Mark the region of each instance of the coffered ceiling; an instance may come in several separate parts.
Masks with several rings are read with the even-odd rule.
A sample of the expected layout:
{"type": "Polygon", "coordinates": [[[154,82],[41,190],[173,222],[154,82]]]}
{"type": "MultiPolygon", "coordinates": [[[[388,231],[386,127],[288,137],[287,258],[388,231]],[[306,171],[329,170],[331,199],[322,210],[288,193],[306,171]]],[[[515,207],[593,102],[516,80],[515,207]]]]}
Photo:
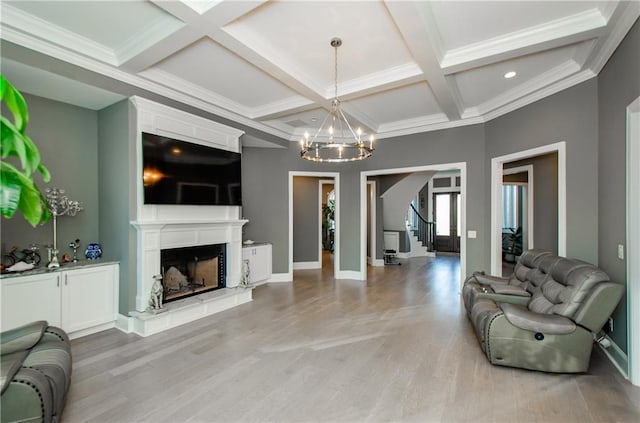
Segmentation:
{"type": "Polygon", "coordinates": [[[595,1],[540,2],[438,1],[177,1],[3,1],[1,7],[1,38],[20,46],[201,109],[288,140],[297,141],[302,133],[318,128],[333,95],[334,63],[330,38],[340,36],[344,43],[338,50],[339,96],[349,119],[381,138],[483,122],[596,76],[640,14],[639,2],[595,1]],[[503,77],[509,70],[517,73],[512,79],[503,77]]]}

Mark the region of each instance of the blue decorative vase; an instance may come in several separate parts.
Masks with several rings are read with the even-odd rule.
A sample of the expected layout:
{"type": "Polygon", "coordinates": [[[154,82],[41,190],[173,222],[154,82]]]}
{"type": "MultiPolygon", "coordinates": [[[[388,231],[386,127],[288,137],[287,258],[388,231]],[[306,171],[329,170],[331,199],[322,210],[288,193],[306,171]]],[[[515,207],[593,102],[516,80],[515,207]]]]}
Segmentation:
{"type": "Polygon", "coordinates": [[[102,250],[100,245],[97,243],[91,243],[89,244],[88,244],[85,250],[85,257],[90,260],[95,260],[101,258],[102,254],[102,250]]]}

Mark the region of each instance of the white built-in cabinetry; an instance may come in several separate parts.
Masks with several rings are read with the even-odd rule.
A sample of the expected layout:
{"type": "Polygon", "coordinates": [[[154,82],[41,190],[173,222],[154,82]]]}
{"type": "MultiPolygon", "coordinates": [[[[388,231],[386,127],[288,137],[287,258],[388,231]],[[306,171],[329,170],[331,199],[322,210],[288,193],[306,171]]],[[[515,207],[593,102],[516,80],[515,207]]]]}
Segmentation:
{"type": "Polygon", "coordinates": [[[1,278],[1,330],[5,330],[38,320],[46,320],[51,325],[61,327],[73,338],[100,331],[115,326],[118,310],[118,263],[105,263],[101,264],[82,265],[39,273],[5,277],[1,278]]]}
{"type": "Polygon", "coordinates": [[[249,283],[254,284],[264,282],[271,278],[272,272],[272,245],[267,243],[248,245],[243,246],[242,251],[242,255],[243,261],[248,261],[249,265],[249,283]]]}

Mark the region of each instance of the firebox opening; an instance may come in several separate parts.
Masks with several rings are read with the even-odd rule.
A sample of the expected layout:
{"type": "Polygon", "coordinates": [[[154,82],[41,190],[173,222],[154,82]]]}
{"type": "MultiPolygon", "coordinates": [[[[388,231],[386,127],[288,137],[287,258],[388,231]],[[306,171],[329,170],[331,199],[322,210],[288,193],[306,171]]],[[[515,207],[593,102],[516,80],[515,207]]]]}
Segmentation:
{"type": "Polygon", "coordinates": [[[226,244],[209,245],[161,250],[161,267],[163,291],[163,302],[165,303],[225,287],[225,262],[226,244]]]}

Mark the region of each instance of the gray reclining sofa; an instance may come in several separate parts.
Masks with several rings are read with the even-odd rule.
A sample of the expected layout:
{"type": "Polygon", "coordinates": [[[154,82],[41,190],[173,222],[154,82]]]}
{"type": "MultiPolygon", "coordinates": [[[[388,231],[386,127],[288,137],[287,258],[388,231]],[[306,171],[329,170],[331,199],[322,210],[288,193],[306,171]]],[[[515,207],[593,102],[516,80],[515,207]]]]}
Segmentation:
{"type": "Polygon", "coordinates": [[[592,265],[578,260],[560,257],[540,250],[529,250],[522,255],[511,278],[502,278],[476,273],[467,279],[463,288],[463,300],[483,352],[492,364],[516,367],[549,372],[575,373],[587,371],[595,334],[599,332],[620,300],[624,289],[622,284],[611,282],[606,273],[592,265]]]}
{"type": "Polygon", "coordinates": [[[59,422],[70,383],[72,362],[69,339],[64,331],[58,328],[49,326],[46,321],[40,321],[6,331],[1,333],[1,379],[2,387],[0,401],[2,422],[59,422]]]}

